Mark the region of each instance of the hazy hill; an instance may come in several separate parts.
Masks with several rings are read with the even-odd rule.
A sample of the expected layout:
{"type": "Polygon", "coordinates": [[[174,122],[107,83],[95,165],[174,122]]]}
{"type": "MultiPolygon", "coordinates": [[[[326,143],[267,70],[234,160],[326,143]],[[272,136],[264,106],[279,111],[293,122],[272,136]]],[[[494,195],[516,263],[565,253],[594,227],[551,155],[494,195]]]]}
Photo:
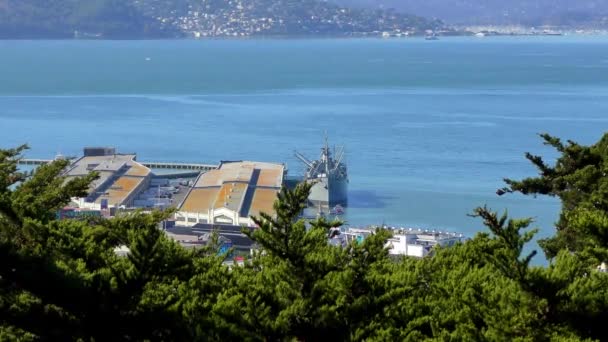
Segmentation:
{"type": "Polygon", "coordinates": [[[608,1],[604,0],[332,0],[339,4],[347,6],[355,6],[367,8],[394,8],[400,11],[431,17],[436,17],[453,24],[521,24],[530,26],[543,24],[554,25],[593,26],[605,26],[608,21],[608,1]]]}
{"type": "Polygon", "coordinates": [[[66,38],[70,37],[135,38],[153,38],[203,36],[297,35],[318,34],[351,34],[355,32],[390,31],[397,29],[417,32],[442,27],[442,22],[388,10],[368,9],[352,9],[319,0],[0,0],[0,38],[66,38]]]}
{"type": "Polygon", "coordinates": [[[177,34],[172,28],[162,29],[155,19],[144,16],[130,1],[120,0],[0,0],[0,38],[61,38],[74,36],[75,30],[84,34],[96,35],[102,33],[106,36],[111,37],[123,36],[127,31],[129,36],[137,37],[152,36],[171,36],[177,34]]]}

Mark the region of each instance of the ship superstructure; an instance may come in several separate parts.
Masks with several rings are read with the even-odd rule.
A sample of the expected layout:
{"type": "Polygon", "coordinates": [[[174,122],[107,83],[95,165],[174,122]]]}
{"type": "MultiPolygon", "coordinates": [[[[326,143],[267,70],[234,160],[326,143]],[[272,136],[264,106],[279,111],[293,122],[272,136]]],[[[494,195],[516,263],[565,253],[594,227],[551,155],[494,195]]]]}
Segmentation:
{"type": "Polygon", "coordinates": [[[325,143],[321,150],[320,159],[311,161],[301,154],[296,151],[295,156],[306,165],[305,180],[313,184],[309,198],[309,205],[315,207],[326,209],[330,209],[339,206],[346,206],[348,202],[347,190],[348,186],[348,179],[347,168],[344,159],[345,154],[343,146],[331,151],[326,138],[325,143]]]}

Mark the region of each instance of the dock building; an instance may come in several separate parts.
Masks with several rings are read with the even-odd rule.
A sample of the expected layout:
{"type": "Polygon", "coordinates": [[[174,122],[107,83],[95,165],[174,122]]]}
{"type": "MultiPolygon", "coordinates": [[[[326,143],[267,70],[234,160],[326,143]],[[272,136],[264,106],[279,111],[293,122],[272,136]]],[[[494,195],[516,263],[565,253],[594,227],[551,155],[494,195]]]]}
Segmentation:
{"type": "Polygon", "coordinates": [[[273,205],[281,188],[286,171],[285,166],[281,164],[247,161],[239,161],[235,162],[222,162],[218,169],[209,171],[200,175],[182,203],[178,207],[178,211],[175,216],[177,225],[184,226],[193,226],[197,224],[216,224],[253,226],[254,224],[250,217],[258,215],[262,212],[273,214],[273,205]]]}
{"type": "MultiPolygon", "coordinates": [[[[175,218],[176,225],[181,227],[208,226],[220,225],[225,226],[255,226],[250,216],[257,216],[262,212],[273,214],[273,205],[284,182],[287,170],[284,164],[249,161],[223,161],[217,166],[209,164],[161,163],[148,163],[138,162],[136,154],[117,153],[114,147],[85,147],[83,157],[70,159],[71,163],[62,174],[67,180],[85,176],[95,171],[100,177],[91,183],[86,196],[72,199],[71,209],[103,211],[104,216],[113,216],[118,208],[128,209],[137,208],[162,208],[173,205],[178,208],[175,218]],[[149,165],[160,167],[169,167],[177,165],[179,169],[188,169],[188,178],[194,173],[195,178],[189,179],[185,184],[182,178],[171,180],[171,174],[154,174],[149,165]]],[[[42,165],[53,160],[27,160],[31,165],[42,165]]],[[[70,217],[71,212],[61,216],[70,217]]],[[[182,171],[178,176],[184,176],[182,171]]]]}
{"type": "Polygon", "coordinates": [[[71,199],[81,208],[100,210],[115,207],[130,207],[137,196],[149,186],[152,175],[151,169],[137,162],[135,154],[118,154],[114,148],[84,148],[84,155],[73,162],[64,173],[67,179],[85,176],[91,172],[97,172],[100,176],[90,186],[87,196],[82,198],[71,199]]]}
{"type": "MultiPolygon", "coordinates": [[[[386,242],[385,247],[389,249],[389,255],[396,256],[409,256],[421,258],[425,257],[431,254],[434,246],[449,247],[454,246],[455,244],[464,242],[468,239],[462,234],[414,228],[383,227],[392,231],[394,235],[386,242]]],[[[377,227],[359,228],[350,228],[334,229],[330,235],[329,242],[333,245],[345,246],[349,243],[353,241],[361,242],[370,235],[374,234],[377,227]]]]}

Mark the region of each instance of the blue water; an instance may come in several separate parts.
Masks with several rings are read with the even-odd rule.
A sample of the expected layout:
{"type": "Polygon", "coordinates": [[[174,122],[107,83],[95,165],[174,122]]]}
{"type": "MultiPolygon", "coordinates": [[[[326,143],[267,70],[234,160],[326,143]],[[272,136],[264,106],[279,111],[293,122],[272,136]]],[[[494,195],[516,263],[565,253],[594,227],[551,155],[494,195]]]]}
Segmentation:
{"type": "Polygon", "coordinates": [[[552,150],[542,145],[536,134],[543,131],[588,144],[598,140],[608,125],[608,37],[548,37],[540,38],[454,38],[431,42],[417,39],[174,41],[0,41],[0,147],[30,143],[29,157],[49,158],[57,154],[79,155],[84,145],[112,145],[125,152],[137,152],[140,160],[209,162],[240,159],[286,162],[293,176],[303,172],[292,151],[296,149],[313,158],[318,155],[324,131],[328,132],[331,142],[347,146],[350,181],[350,204],[347,219],[351,224],[388,223],[450,230],[472,234],[483,229],[479,221],[466,216],[474,207],[485,204],[517,216],[534,216],[543,237],[551,234],[560,204],[556,200],[494,195],[503,177],[519,178],[536,174],[523,155],[525,151],[556,157],[552,150]]]}

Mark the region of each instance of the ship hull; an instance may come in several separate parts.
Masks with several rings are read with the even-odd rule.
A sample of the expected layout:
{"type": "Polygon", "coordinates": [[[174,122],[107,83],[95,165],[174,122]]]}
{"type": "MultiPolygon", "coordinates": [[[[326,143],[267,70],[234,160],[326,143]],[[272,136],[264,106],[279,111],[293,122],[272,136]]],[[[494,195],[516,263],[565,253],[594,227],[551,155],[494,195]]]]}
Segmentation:
{"type": "Polygon", "coordinates": [[[309,198],[309,205],[316,207],[331,208],[335,207],[336,205],[347,206],[348,202],[347,190],[348,186],[348,180],[344,178],[320,178],[313,181],[314,185],[312,186],[309,198]]]}

